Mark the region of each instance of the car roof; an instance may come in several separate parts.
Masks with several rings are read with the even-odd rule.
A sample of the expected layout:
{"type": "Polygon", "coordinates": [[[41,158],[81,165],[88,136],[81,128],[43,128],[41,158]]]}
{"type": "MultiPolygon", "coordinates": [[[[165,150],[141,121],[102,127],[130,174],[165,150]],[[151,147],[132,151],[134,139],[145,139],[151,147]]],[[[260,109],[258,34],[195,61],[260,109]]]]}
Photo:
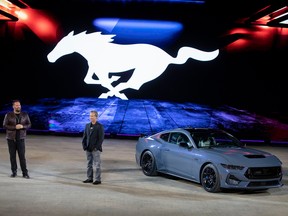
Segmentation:
{"type": "Polygon", "coordinates": [[[224,132],[228,133],[227,132],[221,129],[209,128],[195,128],[189,127],[185,127],[183,128],[177,128],[169,130],[163,131],[164,132],[179,131],[188,131],[189,133],[198,132],[210,132],[208,133],[213,132],[224,132]]]}
{"type": "Polygon", "coordinates": [[[191,134],[196,132],[197,133],[213,133],[217,132],[221,133],[225,133],[230,134],[226,131],[221,129],[209,128],[202,128],[184,127],[180,127],[182,128],[177,128],[164,130],[157,133],[148,135],[149,134],[143,134],[139,137],[147,137],[156,136],[160,134],[175,132],[184,132],[189,133],[191,134]]]}

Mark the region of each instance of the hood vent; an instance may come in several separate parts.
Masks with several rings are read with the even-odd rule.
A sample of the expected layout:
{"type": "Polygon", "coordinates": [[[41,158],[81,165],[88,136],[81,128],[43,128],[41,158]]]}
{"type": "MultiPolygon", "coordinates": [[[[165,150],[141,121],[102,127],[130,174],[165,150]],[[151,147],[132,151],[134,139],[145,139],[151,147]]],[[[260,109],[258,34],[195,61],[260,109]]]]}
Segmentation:
{"type": "Polygon", "coordinates": [[[263,155],[244,155],[245,157],[253,159],[251,158],[265,158],[265,156],[263,155]]]}

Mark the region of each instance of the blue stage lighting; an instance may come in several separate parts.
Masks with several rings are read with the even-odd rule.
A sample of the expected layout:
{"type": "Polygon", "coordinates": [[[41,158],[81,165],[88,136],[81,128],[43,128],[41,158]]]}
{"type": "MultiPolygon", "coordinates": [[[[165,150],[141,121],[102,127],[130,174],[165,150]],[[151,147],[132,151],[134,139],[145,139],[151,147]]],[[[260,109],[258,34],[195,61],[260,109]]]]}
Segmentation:
{"type": "Polygon", "coordinates": [[[147,43],[157,45],[165,45],[174,41],[182,30],[183,26],[181,23],[173,21],[167,21],[145,20],[126,19],[116,18],[98,18],[93,21],[93,25],[96,27],[97,31],[100,31],[106,34],[114,34],[118,36],[114,39],[119,43],[147,43]]]}

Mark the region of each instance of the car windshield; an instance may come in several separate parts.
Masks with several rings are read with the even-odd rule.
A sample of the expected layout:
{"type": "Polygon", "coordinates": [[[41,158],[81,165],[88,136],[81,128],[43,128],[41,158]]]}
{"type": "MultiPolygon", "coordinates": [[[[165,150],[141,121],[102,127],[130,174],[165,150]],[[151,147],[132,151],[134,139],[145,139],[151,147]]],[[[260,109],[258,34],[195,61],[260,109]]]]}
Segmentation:
{"type": "Polygon", "coordinates": [[[221,147],[238,147],[242,146],[241,142],[238,139],[227,133],[221,132],[209,132],[205,131],[207,132],[193,132],[191,135],[198,148],[202,148],[221,147]]]}

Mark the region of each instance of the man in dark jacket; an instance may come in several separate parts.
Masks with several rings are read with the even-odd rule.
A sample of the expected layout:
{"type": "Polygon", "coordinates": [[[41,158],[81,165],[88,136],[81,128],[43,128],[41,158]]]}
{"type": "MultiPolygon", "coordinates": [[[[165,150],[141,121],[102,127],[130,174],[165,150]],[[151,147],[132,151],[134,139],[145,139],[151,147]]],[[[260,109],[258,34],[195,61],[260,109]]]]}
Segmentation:
{"type": "Polygon", "coordinates": [[[91,183],[96,184],[94,185],[101,184],[101,159],[102,145],[104,138],[104,128],[102,124],[97,121],[98,119],[98,112],[93,110],[94,111],[90,111],[90,120],[91,122],[86,124],[83,134],[82,145],[84,151],[86,151],[87,163],[87,179],[82,182],[87,183],[91,183]],[[96,168],[95,173],[95,180],[93,183],[93,164],[94,164],[96,168]]]}
{"type": "Polygon", "coordinates": [[[26,112],[21,112],[21,104],[19,100],[14,100],[12,104],[13,111],[7,113],[4,118],[3,126],[6,130],[6,137],[10,156],[11,170],[12,172],[11,177],[17,177],[17,169],[16,152],[18,152],[18,155],[22,172],[24,178],[29,178],[26,162],[25,151],[25,140],[27,133],[27,129],[31,128],[31,122],[29,116],[26,112]]]}

